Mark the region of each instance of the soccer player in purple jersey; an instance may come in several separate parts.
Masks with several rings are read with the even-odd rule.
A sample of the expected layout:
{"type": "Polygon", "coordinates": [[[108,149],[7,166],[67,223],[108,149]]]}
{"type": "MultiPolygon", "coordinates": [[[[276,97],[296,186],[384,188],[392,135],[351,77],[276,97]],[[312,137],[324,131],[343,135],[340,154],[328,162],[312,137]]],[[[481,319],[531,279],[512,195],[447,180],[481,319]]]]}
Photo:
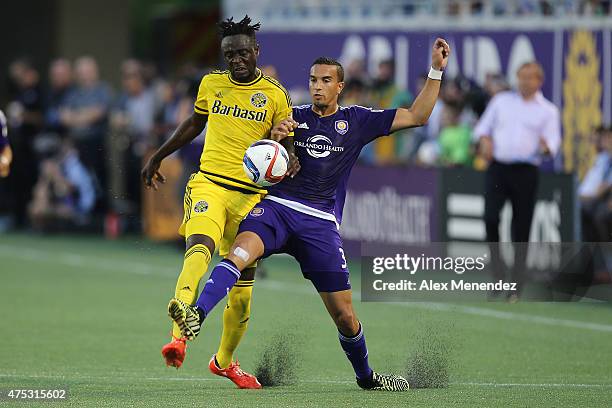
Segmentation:
{"type": "Polygon", "coordinates": [[[0,177],[4,178],[8,176],[10,169],[10,165],[12,161],[12,151],[9,144],[8,140],[7,123],[4,113],[0,110],[0,177]]]}
{"type": "Polygon", "coordinates": [[[339,107],[338,98],[344,85],[342,66],[335,60],[323,57],[316,60],[311,67],[309,87],[313,103],[293,108],[293,119],[284,120],[273,129],[272,133],[279,139],[287,136],[293,130],[295,150],[301,165],[301,172],[269,189],[265,199],[254,207],[240,225],[238,234],[228,256],[214,268],[196,304],[192,307],[177,299],[171,301],[171,316],[188,339],[195,339],[206,316],[229,291],[239,278],[241,271],[255,260],[277,253],[289,253],[299,262],[303,275],[313,283],[337,327],[340,343],[355,371],[357,383],[362,389],[375,390],[401,391],[409,389],[409,383],[400,376],[379,374],[370,369],[363,328],[354,311],[348,270],[338,229],[341,217],[349,174],[363,146],[380,136],[402,129],[419,126],[426,123],[437,99],[443,70],[447,63],[450,49],[445,40],[437,38],[432,49],[432,66],[425,86],[409,109],[376,110],[359,106],[339,107]]]}

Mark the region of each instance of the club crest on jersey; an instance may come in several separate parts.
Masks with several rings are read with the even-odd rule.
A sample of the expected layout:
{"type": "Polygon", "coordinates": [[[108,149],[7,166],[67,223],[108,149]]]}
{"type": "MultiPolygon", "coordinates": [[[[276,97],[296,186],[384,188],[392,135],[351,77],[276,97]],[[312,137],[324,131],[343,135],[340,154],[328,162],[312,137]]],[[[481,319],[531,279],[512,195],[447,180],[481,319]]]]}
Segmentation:
{"type": "Polygon", "coordinates": [[[264,212],[264,208],[258,207],[256,207],[252,209],[250,213],[251,216],[256,217],[261,216],[264,212]]]}
{"type": "Polygon", "coordinates": [[[335,122],[335,129],[338,133],[343,135],[343,134],[347,133],[348,129],[349,129],[348,122],[345,120],[338,120],[336,121],[335,122]]]}
{"type": "Polygon", "coordinates": [[[206,201],[202,200],[196,203],[194,207],[194,212],[198,213],[202,213],[208,210],[208,204],[206,201]]]}
{"type": "Polygon", "coordinates": [[[267,98],[265,94],[260,92],[258,92],[252,95],[250,100],[252,105],[256,107],[257,108],[263,108],[267,103],[267,98]]]}

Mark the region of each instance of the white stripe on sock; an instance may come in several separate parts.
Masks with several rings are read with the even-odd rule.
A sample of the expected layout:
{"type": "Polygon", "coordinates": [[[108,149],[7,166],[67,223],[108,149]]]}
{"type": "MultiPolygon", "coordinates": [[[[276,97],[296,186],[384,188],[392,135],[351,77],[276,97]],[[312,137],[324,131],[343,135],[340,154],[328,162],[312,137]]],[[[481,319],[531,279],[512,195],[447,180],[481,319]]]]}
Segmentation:
{"type": "Polygon", "coordinates": [[[217,265],[228,270],[234,274],[239,280],[240,277],[240,272],[235,268],[230,265],[223,263],[221,263],[217,265]]]}
{"type": "Polygon", "coordinates": [[[360,329],[357,335],[353,337],[348,337],[344,336],[341,332],[338,332],[338,337],[339,335],[340,340],[351,343],[355,343],[359,341],[363,336],[363,329],[360,325],[360,329]]]}

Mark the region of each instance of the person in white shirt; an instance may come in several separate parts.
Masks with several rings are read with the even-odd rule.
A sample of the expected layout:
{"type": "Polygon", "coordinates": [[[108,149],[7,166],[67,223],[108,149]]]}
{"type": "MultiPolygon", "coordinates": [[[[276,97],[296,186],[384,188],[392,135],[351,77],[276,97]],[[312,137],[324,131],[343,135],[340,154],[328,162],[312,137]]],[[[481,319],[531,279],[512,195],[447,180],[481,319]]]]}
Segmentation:
{"type": "MultiPolygon", "coordinates": [[[[474,137],[478,139],[480,153],[489,163],[485,178],[485,218],[487,242],[499,242],[499,230],[500,212],[508,198],[512,206],[511,238],[513,242],[528,242],[535,204],[538,184],[538,167],[543,156],[554,156],[558,153],[561,143],[559,109],[542,95],[541,88],[544,81],[544,71],[538,62],[527,62],[517,70],[518,90],[501,92],[494,96],[474,129],[474,137]]],[[[524,268],[524,256],[516,253],[515,271],[524,268]]]]}
{"type": "Polygon", "coordinates": [[[592,166],[582,181],[578,189],[581,206],[582,236],[584,242],[608,242],[612,240],[612,227],[611,223],[612,219],[612,127],[602,127],[595,130],[598,137],[599,152],[592,166]]]}

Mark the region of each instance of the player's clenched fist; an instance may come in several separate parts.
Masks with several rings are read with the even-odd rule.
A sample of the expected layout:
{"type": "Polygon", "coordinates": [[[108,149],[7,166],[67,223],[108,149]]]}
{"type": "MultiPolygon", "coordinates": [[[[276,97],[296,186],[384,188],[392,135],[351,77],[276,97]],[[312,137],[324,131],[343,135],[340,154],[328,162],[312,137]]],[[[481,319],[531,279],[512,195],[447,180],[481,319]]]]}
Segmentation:
{"type": "Polygon", "coordinates": [[[296,121],[289,117],[283,120],[273,127],[270,138],[275,141],[279,141],[287,137],[289,133],[293,131],[299,125],[296,121]]]}
{"type": "Polygon", "coordinates": [[[448,62],[448,58],[450,54],[450,47],[446,41],[441,38],[437,38],[434,43],[432,53],[432,67],[437,70],[443,70],[446,66],[448,62]]]}

